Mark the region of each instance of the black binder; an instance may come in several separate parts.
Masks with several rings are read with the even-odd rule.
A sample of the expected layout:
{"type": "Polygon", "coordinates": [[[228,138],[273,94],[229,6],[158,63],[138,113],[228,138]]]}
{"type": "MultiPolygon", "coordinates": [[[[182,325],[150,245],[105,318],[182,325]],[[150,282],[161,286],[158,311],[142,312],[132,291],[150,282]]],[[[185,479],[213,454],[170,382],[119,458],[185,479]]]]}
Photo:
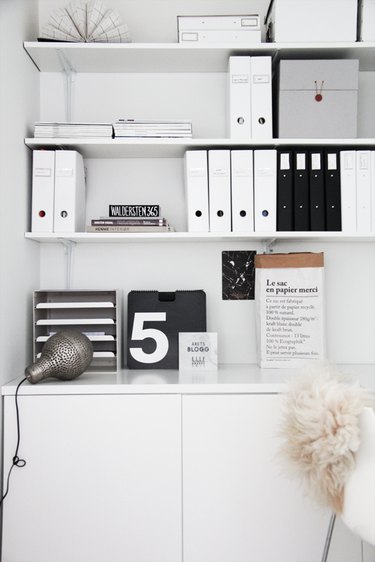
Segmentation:
{"type": "Polygon", "coordinates": [[[292,153],[289,151],[279,151],[277,161],[277,231],[293,231],[293,226],[293,162],[292,153]]]}
{"type": "Polygon", "coordinates": [[[325,208],[325,189],[324,166],[323,151],[315,151],[311,150],[309,154],[309,180],[310,202],[310,227],[311,231],[326,231],[325,208]]]}
{"type": "Polygon", "coordinates": [[[310,216],[309,209],[310,205],[309,196],[309,182],[307,160],[307,153],[304,151],[297,151],[294,155],[294,231],[308,231],[310,228],[310,216]]]}
{"type": "Polygon", "coordinates": [[[326,219],[326,231],[342,231],[341,210],[341,192],[340,169],[340,163],[339,152],[335,150],[327,150],[325,153],[325,197],[326,219]]]}

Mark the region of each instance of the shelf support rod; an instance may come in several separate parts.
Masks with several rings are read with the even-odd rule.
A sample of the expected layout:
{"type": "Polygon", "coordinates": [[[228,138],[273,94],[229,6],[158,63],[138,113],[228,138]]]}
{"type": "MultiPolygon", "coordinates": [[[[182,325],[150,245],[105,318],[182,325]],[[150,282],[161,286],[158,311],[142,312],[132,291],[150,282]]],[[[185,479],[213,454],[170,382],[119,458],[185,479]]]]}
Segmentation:
{"type": "Polygon", "coordinates": [[[66,289],[70,289],[72,282],[72,275],[73,253],[74,247],[76,246],[76,242],[71,240],[59,238],[59,243],[60,241],[64,248],[65,260],[65,285],[66,289]]]}
{"type": "Polygon", "coordinates": [[[62,50],[57,49],[57,54],[64,74],[65,80],[65,111],[66,121],[69,122],[72,120],[72,101],[73,93],[72,95],[73,88],[73,84],[75,75],[75,71],[70,62],[62,50]]]}
{"type": "Polygon", "coordinates": [[[266,254],[272,253],[274,252],[274,248],[273,247],[276,242],[277,239],[275,238],[270,238],[272,239],[264,240],[263,245],[263,253],[266,254]]]}

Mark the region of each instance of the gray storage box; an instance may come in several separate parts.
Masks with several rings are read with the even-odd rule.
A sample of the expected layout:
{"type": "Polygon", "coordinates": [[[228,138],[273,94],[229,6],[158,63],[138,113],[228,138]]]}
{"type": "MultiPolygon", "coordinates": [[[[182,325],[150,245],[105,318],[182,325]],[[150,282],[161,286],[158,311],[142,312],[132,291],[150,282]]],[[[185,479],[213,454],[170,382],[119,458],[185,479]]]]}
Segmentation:
{"type": "Polygon", "coordinates": [[[357,134],[357,113],[358,79],[359,64],[358,60],[343,60],[280,60],[279,89],[278,136],[282,138],[355,138],[357,134]]]}

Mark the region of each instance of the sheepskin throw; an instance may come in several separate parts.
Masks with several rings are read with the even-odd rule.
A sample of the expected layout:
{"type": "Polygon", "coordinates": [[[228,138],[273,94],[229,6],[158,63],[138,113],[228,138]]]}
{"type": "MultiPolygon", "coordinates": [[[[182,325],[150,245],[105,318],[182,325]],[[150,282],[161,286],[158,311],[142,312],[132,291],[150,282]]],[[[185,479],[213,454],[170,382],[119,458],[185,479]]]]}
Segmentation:
{"type": "Polygon", "coordinates": [[[283,440],[282,453],[286,458],[295,475],[299,477],[306,492],[322,505],[328,506],[337,513],[341,513],[343,505],[345,484],[355,465],[355,452],[359,446],[359,414],[364,405],[373,405],[373,398],[371,394],[356,383],[349,382],[330,365],[323,364],[291,379],[285,399],[281,431],[283,440]]]}

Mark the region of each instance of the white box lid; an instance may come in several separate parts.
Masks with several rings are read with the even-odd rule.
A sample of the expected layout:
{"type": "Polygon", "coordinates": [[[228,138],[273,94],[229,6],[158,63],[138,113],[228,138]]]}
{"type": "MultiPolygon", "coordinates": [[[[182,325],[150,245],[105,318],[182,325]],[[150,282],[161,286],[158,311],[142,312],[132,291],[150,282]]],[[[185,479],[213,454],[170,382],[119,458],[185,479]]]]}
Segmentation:
{"type": "Polygon", "coordinates": [[[358,90],[359,61],[355,59],[342,60],[344,59],[330,60],[317,59],[319,60],[281,60],[280,65],[279,86],[280,90],[307,90],[316,91],[315,81],[316,81],[318,90],[322,88],[322,82],[324,81],[323,90],[358,90]]]}

